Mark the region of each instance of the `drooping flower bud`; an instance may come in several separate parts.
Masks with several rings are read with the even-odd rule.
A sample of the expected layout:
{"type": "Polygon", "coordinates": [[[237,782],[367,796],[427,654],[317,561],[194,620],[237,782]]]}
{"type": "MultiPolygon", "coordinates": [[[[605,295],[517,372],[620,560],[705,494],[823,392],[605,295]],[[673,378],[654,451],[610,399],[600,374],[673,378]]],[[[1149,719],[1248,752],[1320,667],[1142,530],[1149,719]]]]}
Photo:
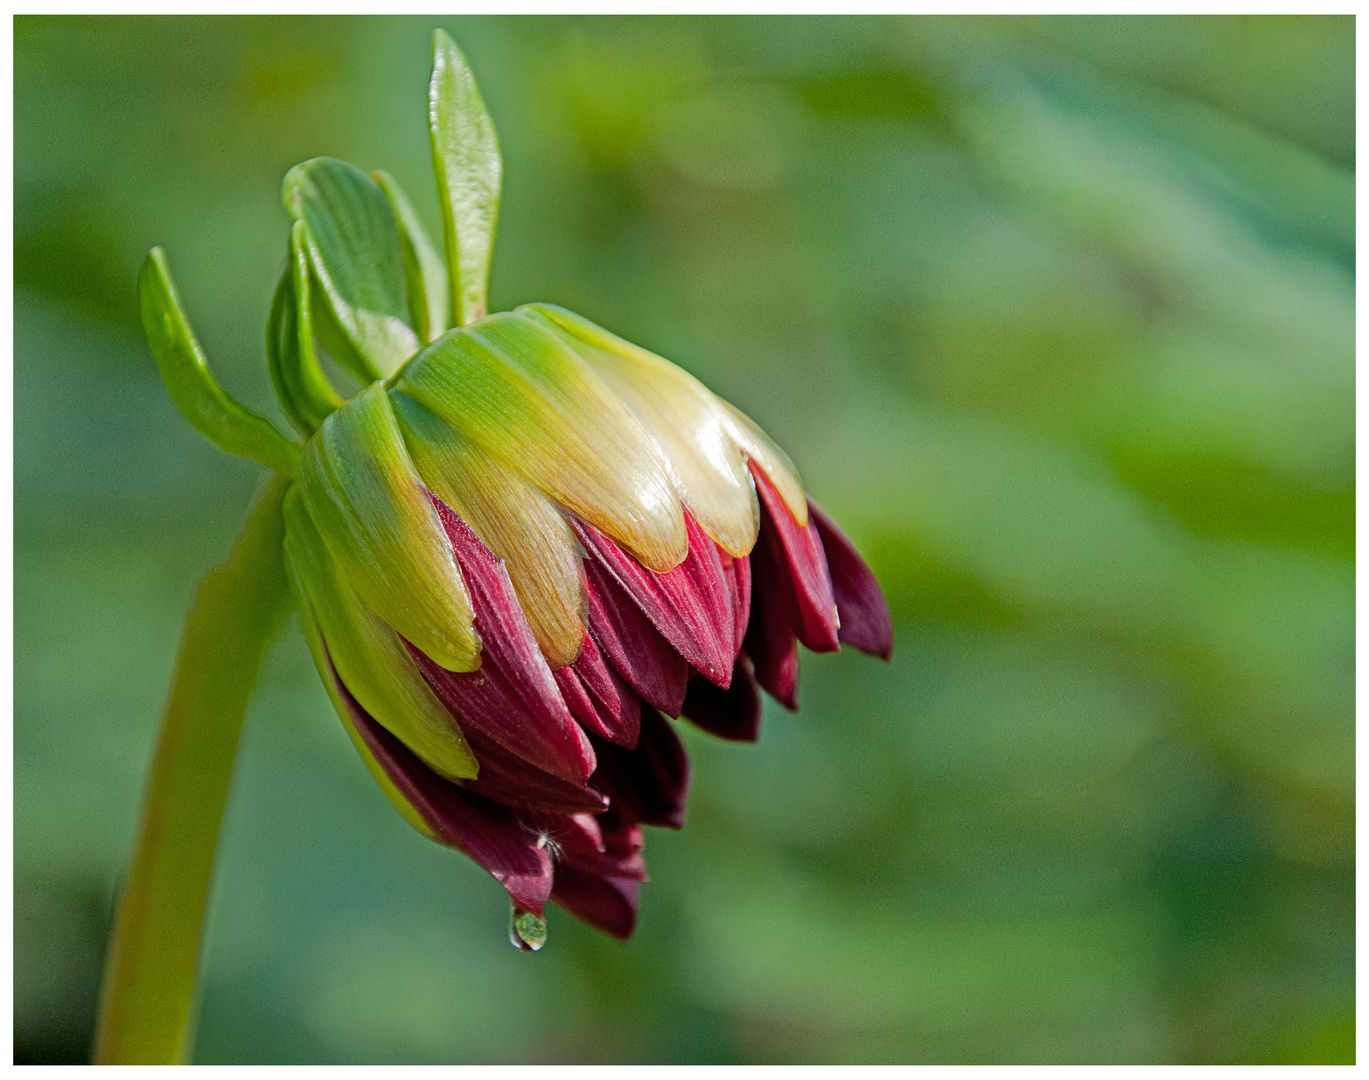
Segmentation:
{"type": "Polygon", "coordinates": [[[548,899],[621,939],[632,934],[645,871],[641,825],[678,828],[684,823],[690,763],[669,719],[681,717],[726,740],[759,738],[762,688],[791,710],[797,708],[797,646],[832,652],[843,642],[887,659],[893,630],[880,588],[851,543],[806,496],[791,461],[755,424],[675,365],[558,306],[538,304],[486,315],[485,294],[501,170],[493,127],[460,52],[438,31],[429,118],[443,214],[445,258],[438,254],[394,179],[319,157],[288,174],[284,201],[294,221],[288,263],[273,305],[267,340],[273,383],[302,440],[294,445],[230,401],[210,378],[160,261],[145,276],[159,362],[185,384],[176,401],[206,403],[193,419],[214,440],[297,475],[285,502],[287,560],[312,654],[333,704],[367,768],[406,819],[426,836],[466,853],[506,887],[514,906],[510,938],[522,949],[542,947],[548,899]],[[344,404],[321,373],[320,347],[369,385],[344,404]]]}

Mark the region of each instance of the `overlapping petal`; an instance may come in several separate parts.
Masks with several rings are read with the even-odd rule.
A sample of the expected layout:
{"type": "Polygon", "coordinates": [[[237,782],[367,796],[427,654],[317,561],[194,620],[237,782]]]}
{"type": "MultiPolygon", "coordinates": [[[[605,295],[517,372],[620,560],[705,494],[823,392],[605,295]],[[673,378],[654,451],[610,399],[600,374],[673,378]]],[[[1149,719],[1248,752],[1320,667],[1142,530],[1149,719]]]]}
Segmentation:
{"type": "Polygon", "coordinates": [[[435,496],[431,498],[466,580],[475,609],[475,622],[484,642],[481,669],[471,672],[448,672],[415,649],[416,660],[438,696],[467,731],[474,730],[546,772],[574,783],[583,783],[595,769],[595,755],[582,729],[575,723],[522,614],[505,566],[470,528],[435,496]]]}
{"type": "Polygon", "coordinates": [[[521,607],[537,642],[554,671],[575,661],[584,637],[585,596],[577,545],[569,523],[549,499],[501,461],[491,457],[445,420],[404,394],[391,390],[389,397],[414,465],[427,487],[458,514],[505,564],[521,607]]]}
{"type": "Polygon", "coordinates": [[[561,339],[538,321],[513,313],[500,313],[444,336],[408,362],[397,384],[398,389],[441,416],[491,456],[505,461],[549,496],[621,543],[644,565],[656,571],[670,570],[686,557],[688,546],[681,506],[659,447],[628,408],[561,339]]]}
{"type": "Polygon", "coordinates": [[[410,462],[382,386],[374,383],[326,419],[303,453],[297,484],[302,500],[342,573],[368,607],[437,663],[453,671],[473,671],[480,663],[480,640],[474,628],[472,605],[441,522],[410,462]]]}

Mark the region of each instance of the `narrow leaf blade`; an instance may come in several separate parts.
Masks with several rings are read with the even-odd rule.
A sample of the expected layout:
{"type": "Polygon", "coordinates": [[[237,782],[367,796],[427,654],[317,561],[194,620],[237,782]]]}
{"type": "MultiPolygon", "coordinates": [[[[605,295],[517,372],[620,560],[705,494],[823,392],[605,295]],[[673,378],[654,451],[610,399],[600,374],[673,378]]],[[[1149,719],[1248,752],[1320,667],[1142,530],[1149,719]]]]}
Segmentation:
{"type": "Polygon", "coordinates": [[[466,60],[449,35],[440,29],[434,32],[434,60],[429,92],[429,120],[435,171],[444,224],[444,242],[449,270],[452,321],[457,326],[466,326],[487,313],[487,289],[502,177],[502,162],[494,126],[466,60]]]}
{"type": "Polygon", "coordinates": [[[139,272],[139,297],[142,322],[152,352],[172,402],[191,425],[220,448],[291,476],[296,472],[300,457],[299,448],[283,436],[268,420],[237,402],[217,383],[185,315],[161,247],[151,249],[139,272]]]}

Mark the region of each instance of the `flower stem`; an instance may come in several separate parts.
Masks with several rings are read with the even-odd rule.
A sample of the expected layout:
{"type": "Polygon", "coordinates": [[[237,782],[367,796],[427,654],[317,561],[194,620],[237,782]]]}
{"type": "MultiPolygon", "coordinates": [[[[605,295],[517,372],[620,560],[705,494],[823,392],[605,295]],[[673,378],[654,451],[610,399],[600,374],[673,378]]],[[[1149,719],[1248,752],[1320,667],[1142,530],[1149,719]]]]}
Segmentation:
{"type": "Polygon", "coordinates": [[[282,501],[290,479],[273,474],[264,479],[227,561],[203,577],[188,615],[147,784],[131,873],[119,903],[107,960],[94,1053],[96,1064],[180,1063],[188,1057],[195,998],[196,969],[217,841],[247,703],[273,635],[290,611],[291,599],[284,571],[282,501]]]}

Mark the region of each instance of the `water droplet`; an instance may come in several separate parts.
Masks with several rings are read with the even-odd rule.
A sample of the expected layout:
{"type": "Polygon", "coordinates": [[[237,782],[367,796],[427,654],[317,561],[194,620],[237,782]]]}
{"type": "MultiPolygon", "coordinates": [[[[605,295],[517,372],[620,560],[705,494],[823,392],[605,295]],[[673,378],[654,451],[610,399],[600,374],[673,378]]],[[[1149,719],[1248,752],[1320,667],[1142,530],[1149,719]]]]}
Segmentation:
{"type": "Polygon", "coordinates": [[[510,928],[510,942],[522,951],[533,952],[540,950],[546,941],[548,930],[546,920],[528,911],[521,911],[515,906],[511,911],[510,928]]]}

